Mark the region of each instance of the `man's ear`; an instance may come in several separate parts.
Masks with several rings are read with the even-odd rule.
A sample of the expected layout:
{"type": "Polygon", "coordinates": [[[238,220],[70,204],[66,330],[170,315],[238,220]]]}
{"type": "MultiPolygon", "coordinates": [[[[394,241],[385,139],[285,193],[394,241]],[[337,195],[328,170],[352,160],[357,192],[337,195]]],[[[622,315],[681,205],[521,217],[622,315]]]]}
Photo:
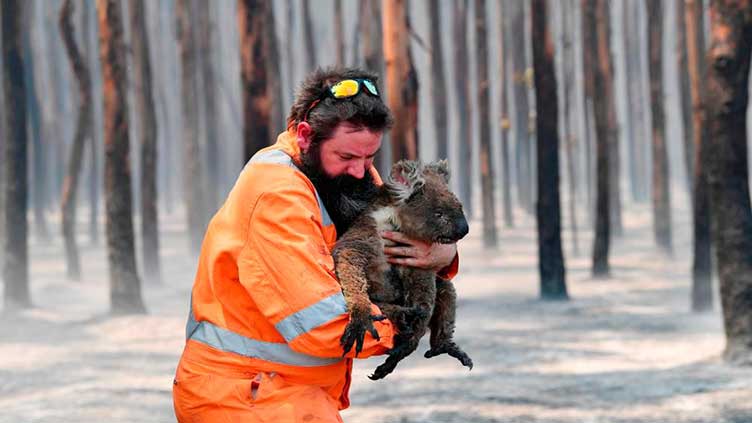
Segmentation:
{"type": "Polygon", "coordinates": [[[307,122],[304,121],[297,124],[296,135],[296,139],[301,152],[306,153],[311,144],[312,136],[313,135],[311,125],[307,122]]]}

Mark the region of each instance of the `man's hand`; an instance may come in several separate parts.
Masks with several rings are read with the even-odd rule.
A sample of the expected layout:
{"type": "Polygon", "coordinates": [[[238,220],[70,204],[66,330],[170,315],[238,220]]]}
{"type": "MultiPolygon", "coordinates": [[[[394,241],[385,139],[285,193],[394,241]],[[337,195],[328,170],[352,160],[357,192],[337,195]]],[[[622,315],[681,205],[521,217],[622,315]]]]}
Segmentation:
{"type": "Polygon", "coordinates": [[[381,236],[392,243],[388,242],[384,249],[385,254],[389,263],[402,265],[429,270],[438,271],[451,264],[456,254],[457,250],[456,244],[447,244],[429,243],[411,239],[399,232],[381,232],[381,236]],[[389,245],[394,243],[398,245],[389,245]]]}

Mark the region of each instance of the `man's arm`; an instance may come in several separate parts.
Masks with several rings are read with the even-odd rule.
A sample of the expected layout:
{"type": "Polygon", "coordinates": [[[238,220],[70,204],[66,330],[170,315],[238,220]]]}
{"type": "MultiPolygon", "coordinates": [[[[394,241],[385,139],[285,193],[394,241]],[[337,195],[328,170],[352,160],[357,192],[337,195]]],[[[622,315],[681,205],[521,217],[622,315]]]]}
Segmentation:
{"type": "MultiPolygon", "coordinates": [[[[335,277],[333,260],[324,240],[319,221],[318,203],[303,182],[291,180],[285,188],[262,194],[250,219],[248,239],[238,260],[240,280],[267,319],[274,325],[294,351],[321,357],[339,357],[343,355],[340,339],[349,321],[349,316],[340,286],[335,277]]],[[[359,357],[382,354],[392,347],[393,328],[391,322],[386,320],[373,323],[379,333],[380,341],[375,339],[366,333],[363,349],[359,357]]],[[[372,305],[374,315],[381,314],[377,306],[372,305]]],[[[347,356],[354,356],[355,351],[351,350],[347,356]]]]}

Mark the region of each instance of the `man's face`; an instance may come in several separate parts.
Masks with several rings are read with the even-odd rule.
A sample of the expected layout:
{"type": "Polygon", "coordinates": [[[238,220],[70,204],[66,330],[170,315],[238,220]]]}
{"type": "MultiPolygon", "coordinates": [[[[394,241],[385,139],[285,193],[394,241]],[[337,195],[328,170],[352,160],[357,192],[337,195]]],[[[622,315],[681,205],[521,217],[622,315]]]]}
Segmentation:
{"type": "Polygon", "coordinates": [[[372,164],[375,156],[381,145],[382,134],[371,132],[366,129],[357,128],[345,123],[338,126],[331,138],[324,141],[320,147],[320,162],[321,168],[328,177],[335,177],[348,175],[356,179],[362,179],[372,164]]]}
{"type": "Polygon", "coordinates": [[[381,133],[374,133],[367,130],[355,130],[351,125],[343,124],[338,127],[331,138],[304,149],[301,154],[302,169],[315,186],[337,228],[337,232],[341,235],[365,208],[376,192],[376,187],[369,170],[381,143],[381,133]]]}

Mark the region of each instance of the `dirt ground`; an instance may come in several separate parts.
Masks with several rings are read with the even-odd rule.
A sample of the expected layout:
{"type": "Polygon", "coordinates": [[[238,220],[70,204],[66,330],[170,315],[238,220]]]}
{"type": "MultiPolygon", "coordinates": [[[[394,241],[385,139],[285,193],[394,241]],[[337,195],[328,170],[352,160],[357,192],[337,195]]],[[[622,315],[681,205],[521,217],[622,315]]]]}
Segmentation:
{"type": "MultiPolygon", "coordinates": [[[[384,381],[372,382],[366,377],[383,358],[358,361],[351,392],[352,407],[342,413],[346,422],[529,422],[562,423],[603,422],[752,423],[752,369],[728,367],[718,358],[725,344],[719,311],[698,315],[689,312],[689,229],[687,213],[675,216],[675,254],[671,259],[658,254],[653,246],[648,206],[628,209],[625,236],[615,242],[612,252],[612,279],[594,281],[589,275],[590,232],[579,232],[580,255],[572,254],[569,231],[565,235],[570,302],[539,302],[534,220],[518,212],[516,229],[501,229],[499,251],[485,253],[480,247],[480,222],[473,222],[471,234],[461,245],[461,273],[455,280],[460,299],[456,339],[474,359],[475,367],[471,372],[449,357],[423,359],[424,345],[384,381]]],[[[187,244],[180,219],[163,219],[164,285],[143,287],[149,315],[117,317],[108,316],[107,265],[103,246],[91,246],[82,233],[84,279],[77,283],[66,281],[61,242],[45,244],[32,240],[32,297],[36,308],[17,315],[3,315],[0,338],[0,422],[175,422],[171,400],[172,377],[182,347],[188,296],[196,263],[185,255],[187,244]]]]}

